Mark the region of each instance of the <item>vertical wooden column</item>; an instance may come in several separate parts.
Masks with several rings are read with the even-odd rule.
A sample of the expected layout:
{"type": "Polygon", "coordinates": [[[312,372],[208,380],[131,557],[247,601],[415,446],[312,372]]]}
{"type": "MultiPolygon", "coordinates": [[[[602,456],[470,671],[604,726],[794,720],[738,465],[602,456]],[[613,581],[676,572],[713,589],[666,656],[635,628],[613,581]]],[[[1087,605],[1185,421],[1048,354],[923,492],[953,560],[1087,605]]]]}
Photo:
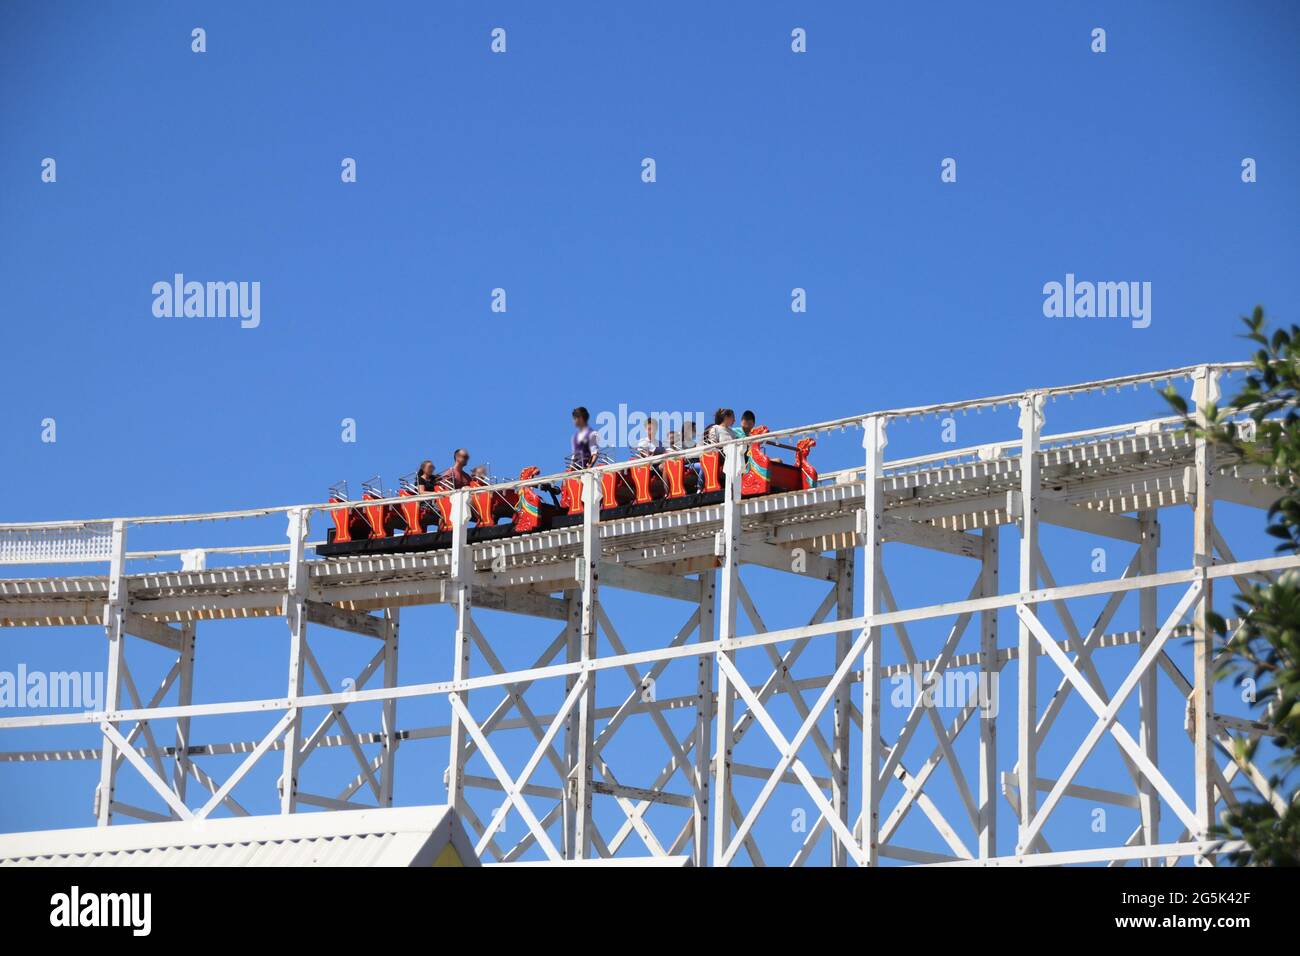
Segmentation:
{"type": "MultiPolygon", "coordinates": [[[[832,807],[847,829],[851,829],[849,816],[851,716],[852,683],[846,679],[837,687],[833,704],[833,729],[832,748],[834,760],[832,779],[832,807]]],[[[845,548],[836,551],[836,614],[839,621],[855,616],[855,592],[856,550],[845,548]]],[[[836,633],[835,644],[835,668],[839,667],[850,650],[855,635],[850,630],[836,633]]],[[[831,839],[831,866],[845,866],[848,861],[847,849],[840,839],[831,839]]]]}
{"type": "Polygon", "coordinates": [[[293,716],[284,736],[283,772],[280,783],[281,813],[293,813],[297,806],[298,772],[300,760],[300,741],[302,734],[302,713],[296,702],[302,696],[304,688],[304,650],[307,638],[306,602],[308,595],[308,570],[305,564],[305,543],[308,530],[308,512],[301,507],[289,512],[288,538],[290,542],[287,592],[285,600],[285,614],[290,634],[290,648],[287,696],[290,700],[290,712],[293,716]]]}
{"type": "MultiPolygon", "coordinates": [[[[998,611],[994,609],[980,613],[980,724],[978,804],[979,856],[986,859],[997,855],[997,832],[996,823],[998,798],[997,727],[996,717],[999,705],[1000,666],[998,660],[998,611]]],[[[999,526],[991,525],[983,529],[981,536],[981,597],[989,597],[999,594],[999,526]]]]}
{"type": "MultiPolygon", "coordinates": [[[[400,744],[397,725],[397,700],[389,697],[383,703],[381,710],[381,722],[383,761],[381,772],[379,804],[386,807],[393,806],[395,775],[395,755],[400,744]]],[[[398,681],[398,658],[400,623],[400,608],[394,607],[384,610],[384,689],[396,688],[398,681]]]]}
{"type": "MultiPolygon", "coordinates": [[[[692,861],[694,866],[704,866],[709,864],[710,793],[712,769],[712,747],[711,732],[714,714],[713,673],[715,663],[712,655],[700,655],[697,660],[697,700],[696,707],[694,780],[697,796],[693,803],[693,836],[692,861]]],[[[709,570],[699,573],[700,591],[698,641],[704,643],[714,640],[717,571],[709,570]]]]}
{"type": "MultiPolygon", "coordinates": [[[[451,596],[455,616],[453,681],[465,680],[470,673],[472,589],[473,563],[468,543],[469,491],[462,489],[453,493],[451,506],[452,534],[450,577],[451,596]]],[[[449,759],[446,784],[449,804],[458,815],[465,813],[464,780],[467,730],[458,713],[453,707],[450,717],[449,740],[449,759]]],[[[456,691],[461,700],[468,709],[469,693],[456,691]]]]}
{"type": "MultiPolygon", "coordinates": [[[[195,659],[197,624],[191,620],[180,627],[181,645],[178,661],[178,705],[187,706],[193,703],[193,683],[195,659]]],[[[185,803],[191,762],[188,752],[191,718],[179,717],[176,722],[176,728],[173,763],[173,787],[181,803],[185,803]]]]}
{"type": "MultiPolygon", "coordinates": [[[[882,658],[883,628],[868,624],[869,639],[864,653],[863,670],[863,730],[861,844],[866,865],[878,866],[879,807],[884,785],[879,776],[882,763],[881,730],[882,658]]],[[[885,416],[874,415],[864,419],[864,503],[859,530],[862,543],[862,583],[864,594],[864,615],[876,615],[881,609],[883,591],[881,587],[884,501],[882,480],[884,448],[887,442],[885,416]]]]}
{"type": "MultiPolygon", "coordinates": [[[[597,657],[600,541],[599,515],[601,504],[601,486],[596,474],[588,470],[582,477],[584,507],[583,516],[583,557],[580,569],[581,618],[579,639],[580,661],[587,662],[597,657]]],[[[595,699],[596,673],[588,670],[586,685],[578,700],[577,767],[575,799],[575,850],[578,860],[592,857],[592,810],[594,750],[595,699]]]]}
{"type": "MultiPolygon", "coordinates": [[[[128,599],[127,586],[125,580],[126,529],[123,521],[114,521],[112,527],[108,598],[103,611],[103,622],[108,650],[104,708],[106,712],[116,711],[120,706],[121,674],[126,634],[125,628],[128,599]]],[[[105,728],[117,729],[116,721],[103,723],[100,779],[95,795],[95,812],[98,826],[107,826],[111,824],[118,760],[115,747],[105,728]]]]}
{"type": "MultiPolygon", "coordinates": [[[[1196,840],[1208,840],[1214,825],[1216,797],[1212,764],[1215,758],[1213,744],[1213,631],[1208,621],[1212,608],[1212,580],[1205,574],[1213,563],[1213,477],[1215,456],[1213,447],[1205,438],[1197,438],[1195,446],[1194,488],[1193,567],[1200,571],[1203,592],[1194,614],[1192,711],[1194,716],[1195,812],[1197,823],[1196,840]]],[[[1202,409],[1218,399],[1217,373],[1204,366],[1194,372],[1193,400],[1198,424],[1206,424],[1202,409]]],[[[1197,856],[1196,865],[1213,865],[1213,860],[1197,856]]]]}
{"type": "MultiPolygon", "coordinates": [[[[1019,822],[1017,854],[1029,853],[1033,848],[1025,845],[1025,837],[1036,812],[1037,802],[1037,700],[1039,651],[1036,638],[1028,625],[1022,620],[1018,624],[1018,660],[1017,735],[1019,822]]],[[[1021,593],[1033,591],[1038,585],[1037,560],[1039,532],[1038,504],[1041,479],[1039,453],[1043,416],[1044,394],[1030,391],[1020,401],[1020,426],[1022,435],[1020,461],[1019,575],[1018,588],[1021,593]]]]}
{"type": "MultiPolygon", "coordinates": [[[[719,653],[734,661],[735,653],[725,645],[735,638],[737,629],[741,486],[744,450],[735,445],[725,453],[724,468],[725,478],[722,531],[715,544],[715,553],[721,560],[719,605],[717,621],[718,639],[723,646],[719,653]]],[[[719,668],[717,673],[715,772],[713,799],[713,857],[715,865],[722,865],[730,843],[732,804],[732,759],[733,755],[735,694],[725,671],[719,668]]]]}
{"type": "MultiPolygon", "coordinates": [[[[1158,765],[1158,666],[1153,665],[1144,672],[1138,683],[1139,707],[1139,745],[1154,765],[1158,765]]],[[[1158,512],[1153,509],[1138,513],[1141,529],[1138,575],[1145,576],[1157,573],[1157,553],[1159,538],[1158,512]]],[[[1160,799],[1153,786],[1143,776],[1139,794],[1141,822],[1143,831],[1143,844],[1152,845],[1159,844],[1160,799]]],[[[1157,592],[1155,588],[1144,588],[1139,595],[1139,611],[1142,649],[1145,650],[1158,631],[1159,623],[1157,616],[1157,592]]],[[[1151,858],[1143,861],[1146,866],[1159,866],[1159,859],[1151,858]]]]}
{"type": "MultiPolygon", "coordinates": [[[[577,708],[571,708],[565,723],[565,761],[566,775],[563,785],[563,854],[566,859],[576,859],[576,793],[577,785],[579,716],[577,708]]],[[[569,590],[566,595],[566,607],[567,615],[565,633],[566,663],[575,663],[581,659],[582,608],[581,592],[577,590],[569,590]]],[[[565,679],[565,700],[572,692],[578,678],[577,674],[568,674],[565,679]]]]}

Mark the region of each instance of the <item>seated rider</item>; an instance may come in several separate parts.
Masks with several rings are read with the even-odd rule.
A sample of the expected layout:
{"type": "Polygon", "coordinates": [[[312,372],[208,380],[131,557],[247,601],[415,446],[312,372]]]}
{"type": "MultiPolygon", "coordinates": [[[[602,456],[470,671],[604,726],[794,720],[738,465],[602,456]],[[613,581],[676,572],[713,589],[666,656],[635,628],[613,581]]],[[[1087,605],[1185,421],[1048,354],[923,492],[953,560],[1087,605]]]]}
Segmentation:
{"type": "Polygon", "coordinates": [[[438,478],[431,460],[422,461],[416,474],[415,483],[418,492],[423,493],[436,491],[438,478]]]}
{"type": "Polygon", "coordinates": [[[751,410],[745,410],[742,414],[739,426],[733,430],[735,433],[735,437],[744,437],[750,435],[755,427],[756,419],[755,413],[751,410]]]}
{"type": "Polygon", "coordinates": [[[657,427],[655,419],[648,419],[645,425],[645,436],[637,444],[635,448],[635,457],[648,457],[663,454],[665,450],[663,445],[659,442],[656,435],[657,427]]]}
{"type": "Polygon", "coordinates": [[[728,408],[718,408],[714,416],[714,424],[707,429],[704,436],[704,444],[722,443],[735,437],[732,429],[735,422],[735,415],[733,410],[728,408]]]}
{"type": "MultiPolygon", "coordinates": [[[[739,425],[733,426],[732,430],[734,437],[739,438],[748,436],[754,431],[756,419],[755,413],[751,410],[745,410],[742,414],[739,425]]],[[[751,445],[745,447],[745,456],[747,462],[750,457],[750,452],[753,446],[751,445]]]]}
{"type": "Polygon", "coordinates": [[[454,460],[454,465],[445,470],[439,477],[441,484],[445,487],[449,487],[457,490],[468,486],[471,482],[471,475],[464,470],[470,459],[470,455],[467,449],[461,447],[455,451],[454,460]]]}
{"type": "Polygon", "coordinates": [[[571,440],[571,459],[575,469],[585,469],[595,464],[599,451],[599,444],[596,432],[589,427],[589,411],[583,406],[572,409],[572,418],[575,430],[571,440]]]}

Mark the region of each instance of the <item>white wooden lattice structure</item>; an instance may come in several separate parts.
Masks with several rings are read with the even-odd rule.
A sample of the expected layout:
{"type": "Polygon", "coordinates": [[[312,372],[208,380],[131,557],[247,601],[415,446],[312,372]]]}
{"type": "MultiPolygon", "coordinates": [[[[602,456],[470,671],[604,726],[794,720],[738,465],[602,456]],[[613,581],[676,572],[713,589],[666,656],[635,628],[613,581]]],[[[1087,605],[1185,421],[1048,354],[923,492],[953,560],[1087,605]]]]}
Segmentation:
{"type": "MultiPolygon", "coordinates": [[[[259,761],[281,762],[281,812],[392,805],[400,745],[412,739],[447,738],[447,795],[485,861],[580,860],[615,855],[689,857],[694,864],[769,863],[758,819],[779,787],[795,788],[812,813],[794,865],[828,844],[831,864],[1007,864],[1215,862],[1211,825],[1243,781],[1280,807],[1262,772],[1233,753],[1232,738],[1260,734],[1256,723],[1216,712],[1206,618],[1217,581],[1239,584],[1300,565],[1292,556],[1238,562],[1213,520],[1215,500],[1265,508],[1277,495],[1258,470],[1228,460],[1166,418],[1053,435],[1046,431],[1048,398],[1168,380],[1190,380],[1198,402],[1217,394],[1217,377],[1242,366],[1219,364],[978,400],[878,413],[765,435],[779,439],[849,427],[863,434],[863,465],[826,475],[819,487],[742,501],[735,479],[721,505],[601,522],[592,507],[581,525],[488,543],[468,541],[466,492],[453,492],[453,547],[424,554],[310,560],[309,527],[322,505],[212,515],[0,526],[0,563],[107,560],[107,575],[0,579],[0,626],[83,625],[106,629],[108,696],[102,711],[1,718],[0,730],[97,726],[103,748],[0,752],[0,762],[88,760],[101,764],[95,810],[101,826],[123,817],[157,822],[243,812],[234,791],[259,761]],[[286,695],[267,699],[194,702],[193,677],[198,624],[256,617],[285,617],[291,637],[286,695]],[[287,517],[289,544],[210,550],[212,555],[271,553],[270,562],[204,569],[190,548],[173,552],[195,570],[131,573],[127,542],[133,525],[277,513],[287,517]],[[892,461],[886,455],[890,422],[919,413],[975,409],[1018,404],[1020,431],[1005,442],[892,461]],[[881,713],[891,677],[917,670],[938,679],[958,671],[984,678],[1015,670],[1016,712],[1001,715],[972,701],[949,720],[919,699],[896,728],[881,713]],[[972,572],[966,599],[899,607],[884,558],[898,546],[960,557],[972,572]],[[445,678],[405,685],[397,679],[400,607],[442,603],[455,612],[445,678]],[[1119,574],[1058,587],[1038,542],[1045,526],[1134,548],[1119,574]],[[1067,797],[1139,810],[1141,823],[1104,846],[1049,847],[1043,826],[1067,797]],[[825,593],[802,627],[770,628],[744,570],[755,565],[817,581],[825,593]],[[650,649],[627,651],[601,593],[605,588],[648,594],[663,608],[675,636],[650,649]],[[504,669],[479,610],[506,611],[559,625],[530,668],[504,669]],[[307,637],[321,626],[369,641],[375,652],[349,692],[328,690],[307,637]],[[1158,693],[1185,697],[1193,766],[1175,774],[1159,746],[1158,693]],[[669,755],[662,763],[613,771],[610,743],[631,720],[656,729],[669,755]],[[191,741],[193,717],[261,713],[276,718],[260,740],[191,741]],[[131,637],[170,649],[176,660],[151,700],[138,692],[124,653],[131,637]],[[358,771],[328,796],[302,787],[302,769],[320,748],[350,748],[358,771]],[[1160,514],[1186,508],[1193,517],[1192,555],[1175,567],[1157,568],[1160,514]],[[1084,784],[1079,771],[1102,742],[1120,753],[1130,790],[1084,784]],[[398,728],[398,700],[445,698],[451,722],[441,727],[398,728]],[[1046,779],[1036,765],[1048,732],[1075,740],[1064,774],[1046,779]],[[694,668],[693,692],[655,701],[643,691],[671,666],[694,668]],[[904,819],[916,812],[930,821],[946,849],[908,847],[898,838],[904,819]],[[907,628],[930,620],[953,622],[937,653],[918,656],[907,628]],[[122,773],[139,774],[156,798],[155,807],[130,806],[116,797],[122,773]],[[1103,681],[1095,658],[1126,647],[1138,661],[1119,683],[1103,681]],[[834,666],[824,673],[796,673],[796,661],[811,646],[833,649],[834,666]],[[941,808],[926,790],[941,766],[951,775],[957,810],[941,808]],[[767,741],[778,755],[771,765],[752,764],[738,749],[746,737],[767,741]],[[380,705],[380,725],[369,730],[348,722],[348,708],[364,701],[380,705]],[[1093,723],[1079,728],[1056,720],[1071,697],[1086,702],[1093,723]],[[1088,627],[1077,622],[1070,602],[1105,597],[1105,611],[1088,627]],[[245,754],[224,781],[202,769],[206,757],[245,754]],[[1109,630],[1125,600],[1140,608],[1138,629],[1109,630]],[[1016,579],[999,572],[999,552],[1015,537],[1016,579]],[[1016,837],[997,833],[999,800],[1015,812],[1016,837]],[[509,754],[496,743],[507,733],[529,735],[524,754],[509,754]],[[544,686],[560,704],[538,713],[529,703],[544,686]],[[909,750],[923,724],[936,743],[930,753],[909,750]],[[973,761],[954,746],[962,733],[979,737],[973,761]],[[1015,741],[1013,760],[998,754],[998,727],[1015,741]],[[694,716],[684,736],[666,718],[684,711],[694,716]],[[741,780],[762,782],[754,798],[739,798],[741,780]],[[1164,589],[1173,612],[1158,616],[1156,594],[1164,589]],[[998,624],[1005,608],[1016,613],[1014,633],[998,624]],[[1176,660],[1175,645],[1190,640],[1189,661],[1176,660]],[[674,808],[671,825],[650,808],[674,808]],[[1136,699],[1136,722],[1120,712],[1136,699]],[[537,783],[543,766],[557,784],[537,783]]],[[[595,473],[584,478],[588,502],[598,499],[595,473]]]]}

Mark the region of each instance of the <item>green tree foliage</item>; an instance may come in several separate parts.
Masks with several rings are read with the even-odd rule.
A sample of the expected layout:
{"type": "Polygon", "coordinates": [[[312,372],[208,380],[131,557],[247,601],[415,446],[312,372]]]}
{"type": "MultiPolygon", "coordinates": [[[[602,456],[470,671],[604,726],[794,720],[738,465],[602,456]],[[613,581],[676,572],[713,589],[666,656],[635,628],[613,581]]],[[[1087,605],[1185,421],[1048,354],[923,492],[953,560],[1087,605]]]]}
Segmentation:
{"type": "MultiPolygon", "coordinates": [[[[1262,739],[1271,739],[1282,752],[1270,785],[1287,798],[1286,811],[1281,817],[1268,802],[1247,799],[1222,817],[1219,833],[1229,839],[1245,841],[1246,850],[1228,855],[1238,865],[1300,866],[1300,795],[1291,782],[1300,763],[1300,572],[1288,569],[1269,584],[1253,584],[1234,599],[1234,611],[1241,624],[1230,636],[1223,616],[1210,614],[1210,622],[1220,642],[1217,677],[1254,683],[1253,707],[1260,712],[1257,719],[1268,728],[1262,739]]],[[[1281,495],[1268,512],[1268,534],[1278,539],[1278,553],[1300,554],[1300,326],[1267,332],[1263,309],[1257,306],[1252,315],[1243,319],[1248,331],[1244,337],[1258,345],[1243,388],[1224,405],[1208,403],[1197,418],[1171,386],[1162,394],[1185,420],[1190,431],[1242,461],[1266,466],[1281,495]]],[[[1252,759],[1261,743],[1240,741],[1237,752],[1245,759],[1252,759]]]]}

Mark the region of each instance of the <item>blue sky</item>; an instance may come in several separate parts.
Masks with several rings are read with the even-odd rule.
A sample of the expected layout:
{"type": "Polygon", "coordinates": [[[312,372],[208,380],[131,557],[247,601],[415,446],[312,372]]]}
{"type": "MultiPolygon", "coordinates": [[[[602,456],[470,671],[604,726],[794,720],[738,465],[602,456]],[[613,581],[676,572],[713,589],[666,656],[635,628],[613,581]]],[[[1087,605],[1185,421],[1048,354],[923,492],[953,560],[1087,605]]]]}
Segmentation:
{"type": "MultiPolygon", "coordinates": [[[[8,3],[0,17],[0,250],[6,371],[0,383],[0,521],[202,511],[319,499],[333,480],[399,475],[462,444],[504,476],[530,463],[556,471],[567,448],[570,407],[710,411],[717,405],[754,408],[772,428],[869,411],[1244,356],[1235,319],[1257,303],[1292,322],[1299,240],[1297,7],[1289,3],[746,4],[726,6],[493,3],[269,5],[244,3],[8,3]],[[261,282],[261,324],[153,316],[151,286],[180,272],[190,279],[261,282]],[[1152,322],[1044,318],[1042,286],[1065,278],[1152,283],[1152,322]],[[489,52],[492,28],[507,29],[507,53],[489,52]],[[808,53],[790,52],[792,28],[806,28],[808,53]],[[808,312],[791,313],[792,288],[807,289],[808,312]],[[342,158],[357,160],[357,183],[340,182],[342,158]],[[192,28],[207,30],[207,53],[191,52],[192,28]],[[1241,182],[1242,158],[1257,161],[1258,182],[1241,182]],[[939,181],[945,157],[957,159],[957,182],[939,181]],[[1093,28],[1106,29],[1106,53],[1090,52],[1093,28]],[[340,441],[342,419],[357,421],[357,442],[340,441]],[[44,158],[57,160],[57,182],[41,182],[44,158]],[[489,309],[496,287],[506,289],[508,312],[489,309]],[[41,442],[43,419],[57,421],[57,442],[41,442]],[[655,159],[657,182],[641,181],[643,158],[655,159]]],[[[202,627],[224,639],[200,657],[199,697],[234,700],[283,692],[285,627],[278,621],[202,627]]],[[[0,767],[0,784],[26,793],[0,810],[0,830],[87,824],[91,766],[0,767]]],[[[0,668],[99,667],[103,638],[87,629],[5,634],[0,668]]],[[[444,609],[408,612],[403,679],[432,678],[450,660],[444,609]]],[[[1048,431],[1162,412],[1146,391],[1096,406],[1049,407],[1048,431]]],[[[430,802],[440,786],[441,743],[424,744],[398,789],[402,802],[430,802]]],[[[220,525],[152,544],[266,543],[283,529],[220,525]]],[[[932,561],[900,556],[895,591],[929,603],[932,561]]],[[[1048,556],[1059,579],[1086,580],[1090,547],[1066,539],[1048,556]]],[[[937,424],[898,427],[889,454],[938,449],[937,424]]],[[[1014,436],[1014,415],[962,423],[961,444],[1014,436]]],[[[773,582],[763,593],[775,621],[806,613],[796,587],[773,582]]],[[[858,460],[852,436],[817,450],[823,470],[858,460]]],[[[1239,522],[1243,553],[1267,549],[1251,515],[1224,518],[1239,522]]],[[[628,643],[659,639],[627,598],[628,643]]],[[[352,665],[344,638],[322,639],[331,673],[352,665]]],[[[412,706],[411,725],[439,719],[412,706]]],[[[938,848],[920,828],[911,844],[938,848]]],[[[524,636],[538,626],[502,622],[524,636]]]]}

